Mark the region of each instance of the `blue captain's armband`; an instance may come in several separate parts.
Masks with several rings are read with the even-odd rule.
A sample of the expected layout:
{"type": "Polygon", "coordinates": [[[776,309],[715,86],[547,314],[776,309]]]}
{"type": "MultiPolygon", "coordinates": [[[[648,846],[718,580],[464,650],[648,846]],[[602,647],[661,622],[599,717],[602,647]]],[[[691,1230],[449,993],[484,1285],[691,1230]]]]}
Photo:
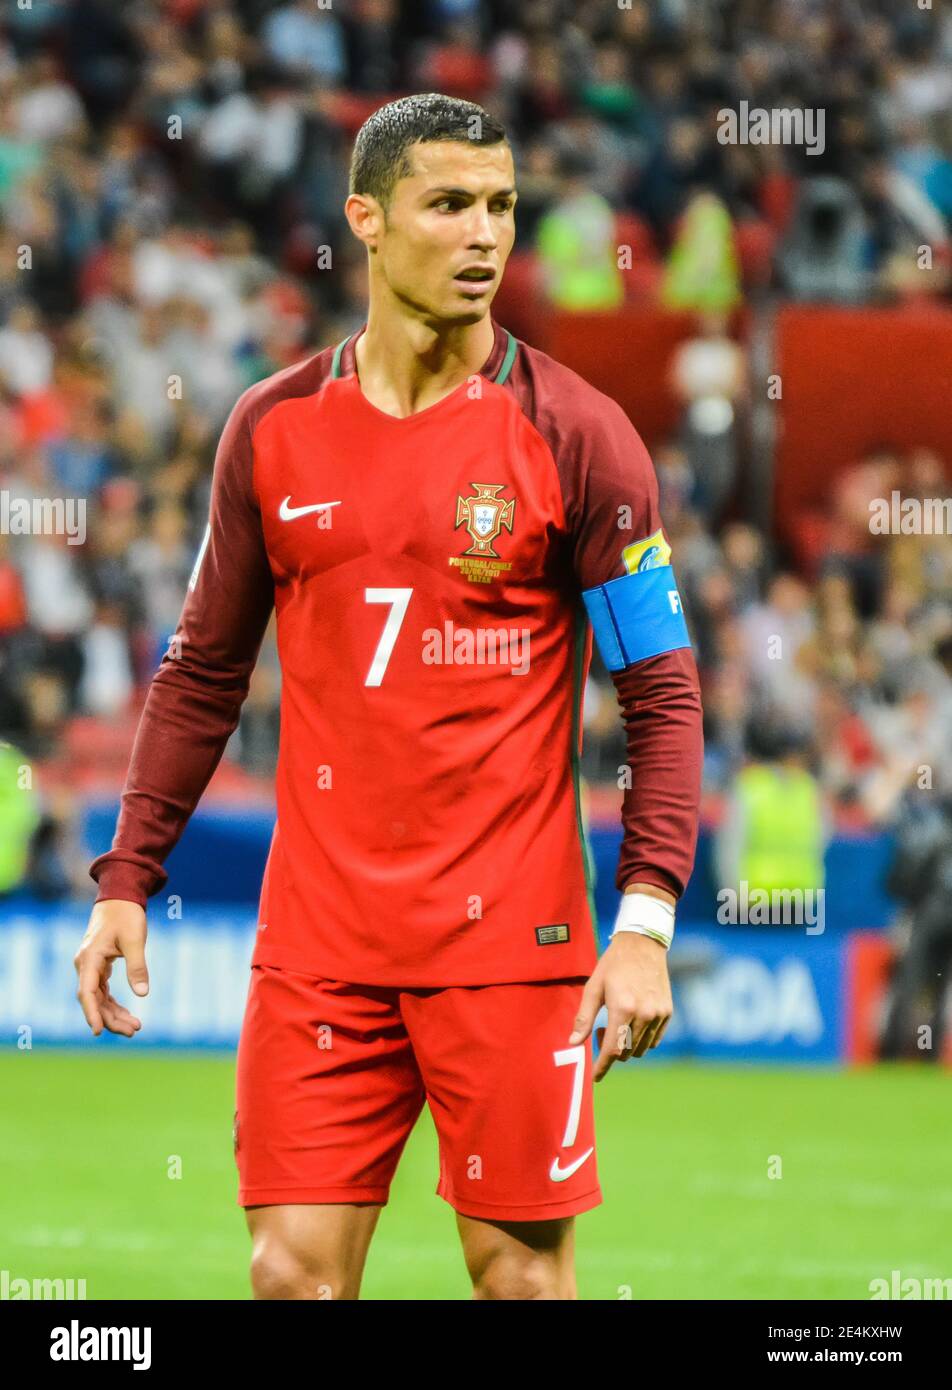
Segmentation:
{"type": "Polygon", "coordinates": [[[609,671],[620,670],[647,658],[691,645],[682,609],[673,569],[669,564],[624,575],[582,593],[600,654],[609,671]]]}

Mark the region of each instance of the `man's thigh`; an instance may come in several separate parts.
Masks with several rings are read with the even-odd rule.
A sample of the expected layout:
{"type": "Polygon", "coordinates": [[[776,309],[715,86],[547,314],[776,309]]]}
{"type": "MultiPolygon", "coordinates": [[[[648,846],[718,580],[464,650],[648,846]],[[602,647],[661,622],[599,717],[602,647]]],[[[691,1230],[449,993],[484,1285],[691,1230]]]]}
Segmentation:
{"type": "Polygon", "coordinates": [[[268,966],[254,966],[238,1048],[234,1145],[239,1177],[238,1203],[245,1208],[310,1204],[383,1206],[403,1147],[423,1105],[423,1086],[393,989],[357,987],[268,966]]]}
{"type": "Polygon", "coordinates": [[[590,1043],[568,1047],[585,982],[574,980],[401,992],[400,1007],[423,1080],[439,1137],[440,1177],[437,1191],[463,1217],[503,1224],[558,1222],[598,1205],[601,1199],[596,1166],[590,1043]]]}

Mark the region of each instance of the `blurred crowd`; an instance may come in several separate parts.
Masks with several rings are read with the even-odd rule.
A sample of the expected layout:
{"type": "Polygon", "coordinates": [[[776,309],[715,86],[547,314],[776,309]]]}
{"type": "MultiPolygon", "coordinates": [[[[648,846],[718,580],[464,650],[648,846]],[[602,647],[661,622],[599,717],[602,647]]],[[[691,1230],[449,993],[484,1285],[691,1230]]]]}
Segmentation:
{"type": "MultiPolygon", "coordinates": [[[[211,460],[225,416],[244,387],[358,328],[366,315],[365,261],[342,216],[352,135],[373,108],[403,92],[439,90],[485,103],[509,126],[519,177],[517,260],[532,267],[534,292],[563,308],[604,308],[639,296],[699,311],[699,331],[673,364],[684,427],[656,456],[663,504],[702,671],[707,715],[709,790],[726,790],[743,756],[751,714],[801,739],[835,803],[873,821],[888,819],[915,766],[934,763],[952,728],[949,554],[939,544],[871,535],[863,508],[870,496],[935,494],[944,461],[885,449],[857,462],[831,500],[836,531],[821,564],[797,570],[766,533],[738,518],[736,450],[747,363],[717,317],[759,296],[861,303],[949,293],[948,239],[952,202],[952,15],[904,1],[632,0],[630,4],[530,0],[35,0],[5,7],[0,24],[0,488],[19,498],[78,497],[87,503],[83,545],[61,534],[0,534],[0,736],[29,758],[55,765],[72,720],[117,721],[135,709],[175,626],[207,512],[211,460]],[[719,110],[749,106],[824,108],[823,147],[721,143],[719,110]],[[618,244],[634,252],[630,268],[618,266],[618,244]]],[[[270,635],[229,757],[267,778],[276,758],[279,675],[270,635]]],[[[596,663],[586,699],[586,773],[614,781],[621,732],[607,675],[596,663]]]]}
{"type": "MultiPolygon", "coordinates": [[[[767,730],[808,752],[828,800],[857,822],[890,823],[909,789],[949,791],[949,750],[952,746],[952,546],[948,535],[878,535],[871,533],[869,504],[897,490],[910,499],[935,498],[951,491],[937,456],[923,449],[904,455],[880,448],[838,478],[832,490],[829,549],[809,575],[787,568],[766,535],[747,522],[729,519],[713,531],[698,500],[702,488],[688,448],[674,443],[655,453],[664,516],[701,674],[706,726],[705,781],[710,793],[727,792],[746,756],[751,735],[767,730]]],[[[611,726],[618,721],[612,700],[595,697],[589,713],[594,775],[613,775],[620,746],[611,726]]]]}

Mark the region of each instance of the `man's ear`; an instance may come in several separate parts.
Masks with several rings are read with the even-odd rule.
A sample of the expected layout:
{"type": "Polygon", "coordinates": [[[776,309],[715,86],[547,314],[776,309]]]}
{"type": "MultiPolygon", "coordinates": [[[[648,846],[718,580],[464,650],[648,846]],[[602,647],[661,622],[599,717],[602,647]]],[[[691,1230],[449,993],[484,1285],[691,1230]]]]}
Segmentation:
{"type": "Polygon", "coordinates": [[[380,235],[386,226],[386,217],[382,205],[372,195],[355,193],[348,196],[344,206],[344,211],[353,234],[370,249],[375,249],[380,235]]]}

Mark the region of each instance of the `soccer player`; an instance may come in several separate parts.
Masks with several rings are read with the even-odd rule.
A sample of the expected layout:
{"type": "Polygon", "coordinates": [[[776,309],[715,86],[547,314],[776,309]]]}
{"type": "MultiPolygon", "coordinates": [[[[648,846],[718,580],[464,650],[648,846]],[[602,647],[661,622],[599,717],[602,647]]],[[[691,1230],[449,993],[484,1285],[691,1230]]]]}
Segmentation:
{"type": "Polygon", "coordinates": [[[141,1024],[109,991],[111,964],[122,955],[133,991],[147,993],[145,902],[168,881],[163,867],[233,733],[272,607],[283,674],[276,821],[262,887],[250,985],[238,1052],[234,1140],[239,1190],[252,1238],[251,1282],[256,1298],[357,1298],[368,1245],[407,1137],[426,1100],[439,1133],[439,1194],[453,1206],[476,1298],[574,1298],[573,1218],[602,1201],[596,1169],[592,1084],[615,1062],[657,1047],[673,1008],[665,957],[695,848],[702,724],[697,679],[646,448],[619,406],[555,360],[515,339],[489,312],[514,241],[515,169],[503,127],[479,106],[430,93],[385,104],[356,136],[345,215],[369,257],[368,322],[344,341],[247,389],[227,421],[215,460],[210,513],[174,640],[155,674],[137,733],[113,847],[90,865],[100,889],[77,960],[80,1000],[91,1029],[133,1036],[141,1024]],[[623,794],[618,916],[609,946],[598,960],[579,798],[580,708],[594,638],[612,675],[625,722],[632,781],[623,794]],[[608,1019],[596,1062],[590,1035],[602,1004],[608,1019]]]}

